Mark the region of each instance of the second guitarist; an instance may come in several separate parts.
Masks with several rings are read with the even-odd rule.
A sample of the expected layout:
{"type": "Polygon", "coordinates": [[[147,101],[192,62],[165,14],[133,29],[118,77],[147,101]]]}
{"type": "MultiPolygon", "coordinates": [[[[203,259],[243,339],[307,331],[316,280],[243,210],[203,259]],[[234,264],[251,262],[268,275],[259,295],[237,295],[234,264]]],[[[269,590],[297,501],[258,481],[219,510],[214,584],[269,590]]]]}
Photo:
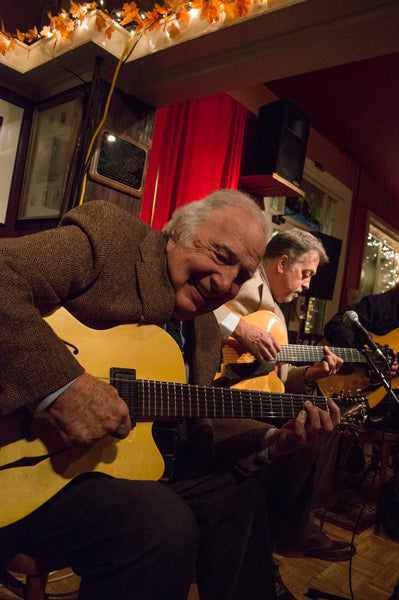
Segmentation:
{"type": "MultiPolygon", "coordinates": [[[[215,311],[223,339],[230,337],[237,360],[240,354],[248,352],[260,362],[272,360],[281,349],[281,344],[286,344],[288,339],[284,316],[278,304],[290,302],[305,290],[309,288],[311,277],[315,275],[320,264],[326,263],[328,259],[324,248],[318,238],[307,232],[297,229],[292,229],[277,234],[268,243],[262,263],[255,276],[243,285],[237,297],[215,311]],[[262,310],[273,311],[278,319],[270,321],[270,325],[266,331],[250,323],[250,315],[262,310]],[[245,319],[239,318],[248,315],[245,319]]],[[[329,493],[334,481],[337,436],[329,436],[321,446],[317,443],[303,451],[281,459],[278,466],[270,465],[268,476],[279,481],[279,487],[268,486],[274,516],[271,520],[274,525],[275,548],[286,556],[312,556],[331,561],[348,560],[353,551],[349,544],[329,539],[315,524],[312,509],[317,507],[329,493]],[[282,497],[280,489],[285,489],[282,497]]],[[[274,372],[264,378],[266,386],[284,385],[287,393],[316,393],[316,379],[337,373],[343,362],[326,347],[323,360],[308,366],[279,365],[277,381],[274,372]]],[[[224,358],[231,356],[228,342],[223,351],[224,358]]]]}

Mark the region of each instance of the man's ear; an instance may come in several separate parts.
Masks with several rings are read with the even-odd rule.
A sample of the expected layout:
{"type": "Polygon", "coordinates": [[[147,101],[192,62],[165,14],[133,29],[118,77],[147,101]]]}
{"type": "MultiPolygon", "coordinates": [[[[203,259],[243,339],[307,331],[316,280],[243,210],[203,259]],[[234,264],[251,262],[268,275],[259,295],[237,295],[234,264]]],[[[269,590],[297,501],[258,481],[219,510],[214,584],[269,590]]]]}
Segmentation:
{"type": "Polygon", "coordinates": [[[278,273],[283,273],[287,270],[289,263],[289,258],[287,255],[283,255],[277,259],[277,265],[276,263],[278,273]]]}

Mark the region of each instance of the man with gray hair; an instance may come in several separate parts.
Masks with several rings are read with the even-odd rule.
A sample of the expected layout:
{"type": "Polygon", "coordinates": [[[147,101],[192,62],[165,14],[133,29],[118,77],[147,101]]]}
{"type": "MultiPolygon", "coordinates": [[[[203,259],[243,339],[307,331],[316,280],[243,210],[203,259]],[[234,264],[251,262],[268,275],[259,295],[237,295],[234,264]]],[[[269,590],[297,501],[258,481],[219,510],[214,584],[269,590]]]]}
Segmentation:
{"type": "MultiPolygon", "coordinates": [[[[293,301],[300,294],[309,289],[311,278],[316,274],[318,265],[328,263],[328,257],[320,240],[309,232],[297,229],[290,229],[277,234],[268,242],[262,262],[255,275],[243,285],[235,298],[214,311],[223,339],[234,338],[241,348],[253,355],[261,363],[272,361],[281,349],[280,342],[271,331],[242,318],[260,311],[271,311],[277,318],[282,339],[288,339],[287,329],[284,316],[279,304],[293,301]]],[[[333,472],[333,456],[327,457],[328,452],[322,451],[320,446],[332,443],[335,449],[334,437],[329,436],[321,443],[311,444],[298,451],[290,453],[284,441],[287,433],[287,425],[283,425],[280,429],[270,426],[266,456],[265,478],[267,487],[269,518],[274,530],[274,542],[276,550],[287,556],[315,556],[321,559],[333,561],[348,560],[351,554],[350,544],[331,540],[314,523],[312,507],[315,500],[315,490],[318,485],[318,472],[325,470],[333,472]]],[[[308,366],[296,366],[281,364],[278,371],[279,385],[283,381],[285,392],[309,395],[316,393],[316,380],[336,373],[343,363],[326,345],[323,360],[308,366]]],[[[279,599],[290,600],[294,598],[281,581],[277,571],[276,582],[279,599]]],[[[272,387],[269,391],[282,391],[272,387]]],[[[331,479],[326,483],[331,486],[331,479]]]]}
{"type": "MultiPolygon", "coordinates": [[[[128,407],[114,386],[96,371],[101,349],[94,346],[90,351],[94,358],[88,373],[81,352],[76,357],[45,319],[62,307],[90,329],[104,330],[127,324],[166,326],[172,317],[184,326],[184,356],[190,383],[211,387],[220,359],[220,337],[213,310],[234,297],[259,266],[266,244],[264,216],[249,196],[232,190],[218,190],[209,196],[177,211],[164,231],[154,231],[145,223],[109,202],[91,200],[65,214],[59,227],[48,231],[0,241],[0,334],[2,350],[0,365],[0,415],[6,419],[21,409],[47,416],[59,441],[56,450],[42,459],[58,454],[67,463],[63,450],[76,446],[80,451],[105,444],[105,463],[119,454],[116,439],[129,438],[132,425],[128,407]]],[[[243,481],[228,469],[212,468],[214,440],[209,426],[201,439],[196,429],[191,443],[210,450],[201,461],[202,474],[166,483],[110,476],[107,472],[92,473],[90,459],[83,473],[67,468],[73,479],[57,493],[20,518],[0,528],[0,565],[3,571],[13,554],[20,551],[34,558],[47,572],[69,566],[81,577],[79,600],[186,600],[195,570],[200,598],[206,600],[272,600],[272,565],[263,487],[256,477],[243,481]]],[[[310,405],[297,416],[300,445],[339,424],[339,407],[329,401],[329,412],[310,405]]],[[[242,421],[240,432],[248,437],[249,451],[263,451],[264,424],[247,419],[242,421]]],[[[48,480],[29,491],[28,473],[18,497],[36,497],[48,480]]],[[[141,353],[151,365],[162,351],[154,345],[141,353]]],[[[130,445],[129,461],[141,452],[147,459],[147,450],[130,445]]],[[[121,353],[138,344],[133,338],[129,344],[120,343],[121,353]]],[[[28,422],[24,419],[21,434],[28,435],[28,422]]]]}

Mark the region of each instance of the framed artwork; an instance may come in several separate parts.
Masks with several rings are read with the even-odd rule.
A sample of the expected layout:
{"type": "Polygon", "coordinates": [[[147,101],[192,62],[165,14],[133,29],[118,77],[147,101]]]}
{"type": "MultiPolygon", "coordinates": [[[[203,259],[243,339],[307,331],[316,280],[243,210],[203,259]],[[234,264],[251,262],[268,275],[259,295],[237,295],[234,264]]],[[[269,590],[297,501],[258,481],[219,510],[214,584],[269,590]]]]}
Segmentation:
{"type": "Polygon", "coordinates": [[[7,210],[16,157],[24,110],[24,109],[4,100],[0,99],[0,178],[1,182],[0,191],[0,223],[5,224],[7,210]]]}
{"type": "Polygon", "coordinates": [[[92,179],[123,192],[139,197],[142,195],[144,186],[148,160],[148,148],[144,145],[127,136],[118,134],[105,128],[100,134],[94,155],[91,164],[89,174],[92,179]]]}
{"type": "Polygon", "coordinates": [[[21,200],[18,216],[19,219],[32,219],[55,218],[60,217],[65,200],[65,189],[75,150],[82,116],[83,95],[77,94],[69,100],[54,104],[46,103],[36,108],[33,120],[26,165],[21,200]]]}

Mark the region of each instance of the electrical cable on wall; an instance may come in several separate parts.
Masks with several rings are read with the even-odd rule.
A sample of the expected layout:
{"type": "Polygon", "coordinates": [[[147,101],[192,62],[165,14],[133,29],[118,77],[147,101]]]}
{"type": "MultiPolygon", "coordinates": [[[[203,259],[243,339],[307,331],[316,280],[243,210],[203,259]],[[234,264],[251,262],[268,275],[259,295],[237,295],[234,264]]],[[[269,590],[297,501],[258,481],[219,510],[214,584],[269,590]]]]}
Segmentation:
{"type": "Polygon", "coordinates": [[[111,100],[114,90],[119,71],[122,65],[127,59],[129,57],[140,38],[138,37],[134,40],[134,44],[132,44],[135,33],[135,30],[131,34],[123,52],[119,60],[113,76],[110,88],[105,105],[104,112],[102,117],[94,133],[89,145],[84,163],[85,172],[84,173],[81,193],[78,205],[82,205],[86,187],[87,175],[87,169],[95,141],[107,117],[108,112],[111,100]]]}

